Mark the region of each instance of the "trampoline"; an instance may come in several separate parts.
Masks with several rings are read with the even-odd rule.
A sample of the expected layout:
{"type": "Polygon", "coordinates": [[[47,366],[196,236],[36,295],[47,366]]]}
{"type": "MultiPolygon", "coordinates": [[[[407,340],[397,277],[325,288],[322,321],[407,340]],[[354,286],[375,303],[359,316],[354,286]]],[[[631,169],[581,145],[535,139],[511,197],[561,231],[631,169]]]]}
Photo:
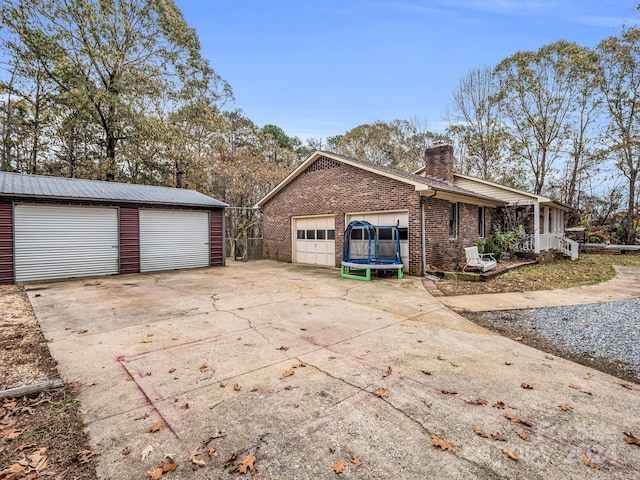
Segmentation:
{"type": "Polygon", "coordinates": [[[385,270],[397,270],[397,278],[403,278],[403,263],[401,258],[400,245],[399,222],[395,225],[374,225],[366,221],[354,220],[349,223],[345,230],[343,242],[343,247],[341,267],[341,276],[345,278],[370,281],[372,269],[381,274],[385,270]]]}

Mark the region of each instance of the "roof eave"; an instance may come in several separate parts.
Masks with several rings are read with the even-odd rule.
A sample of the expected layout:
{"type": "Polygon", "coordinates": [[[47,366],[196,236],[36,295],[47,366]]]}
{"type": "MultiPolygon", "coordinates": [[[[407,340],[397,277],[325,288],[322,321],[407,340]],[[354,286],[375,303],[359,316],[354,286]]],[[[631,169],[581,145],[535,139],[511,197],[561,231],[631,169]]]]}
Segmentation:
{"type": "Polygon", "coordinates": [[[463,195],[458,193],[441,190],[432,187],[424,189],[416,189],[422,197],[435,198],[455,202],[470,203],[476,205],[494,208],[506,205],[505,202],[485,197],[470,195],[463,195]]]}
{"type": "Polygon", "coordinates": [[[41,195],[18,193],[0,193],[0,198],[15,198],[47,200],[63,201],[67,201],[71,200],[81,202],[96,202],[107,203],[130,204],[159,205],[172,206],[186,206],[195,207],[218,208],[225,208],[230,205],[220,201],[219,204],[191,203],[187,202],[171,202],[152,200],[100,198],[96,197],[54,196],[56,195],[41,195]]]}

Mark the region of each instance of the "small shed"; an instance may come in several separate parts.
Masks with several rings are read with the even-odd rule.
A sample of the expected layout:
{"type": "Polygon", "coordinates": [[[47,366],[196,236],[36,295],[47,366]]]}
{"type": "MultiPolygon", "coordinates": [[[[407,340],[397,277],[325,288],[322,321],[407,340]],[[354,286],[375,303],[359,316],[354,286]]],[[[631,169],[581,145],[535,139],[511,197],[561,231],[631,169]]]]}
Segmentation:
{"type": "Polygon", "coordinates": [[[193,190],[0,172],[0,284],[6,284],[96,276],[216,266],[223,266],[225,262],[225,246],[224,203],[193,190]]]}

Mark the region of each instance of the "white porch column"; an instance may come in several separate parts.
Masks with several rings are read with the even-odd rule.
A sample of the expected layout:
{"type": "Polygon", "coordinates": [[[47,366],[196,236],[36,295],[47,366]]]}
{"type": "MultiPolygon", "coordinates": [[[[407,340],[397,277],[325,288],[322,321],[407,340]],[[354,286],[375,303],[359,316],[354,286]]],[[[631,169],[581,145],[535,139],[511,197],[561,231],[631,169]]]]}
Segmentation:
{"type": "Polygon", "coordinates": [[[540,208],[538,203],[534,203],[534,253],[539,254],[540,252],[540,208]]]}

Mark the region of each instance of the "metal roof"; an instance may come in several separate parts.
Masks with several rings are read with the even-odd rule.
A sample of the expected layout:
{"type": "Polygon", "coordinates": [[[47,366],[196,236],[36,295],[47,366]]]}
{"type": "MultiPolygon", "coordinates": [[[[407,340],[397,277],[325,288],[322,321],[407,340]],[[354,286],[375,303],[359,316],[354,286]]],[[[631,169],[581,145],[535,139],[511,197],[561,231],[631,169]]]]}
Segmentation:
{"type": "Polygon", "coordinates": [[[101,181],[76,179],[5,172],[0,172],[0,196],[27,197],[49,199],[65,199],[137,203],[161,205],[173,205],[215,207],[226,207],[227,204],[194,190],[101,181]]]}

